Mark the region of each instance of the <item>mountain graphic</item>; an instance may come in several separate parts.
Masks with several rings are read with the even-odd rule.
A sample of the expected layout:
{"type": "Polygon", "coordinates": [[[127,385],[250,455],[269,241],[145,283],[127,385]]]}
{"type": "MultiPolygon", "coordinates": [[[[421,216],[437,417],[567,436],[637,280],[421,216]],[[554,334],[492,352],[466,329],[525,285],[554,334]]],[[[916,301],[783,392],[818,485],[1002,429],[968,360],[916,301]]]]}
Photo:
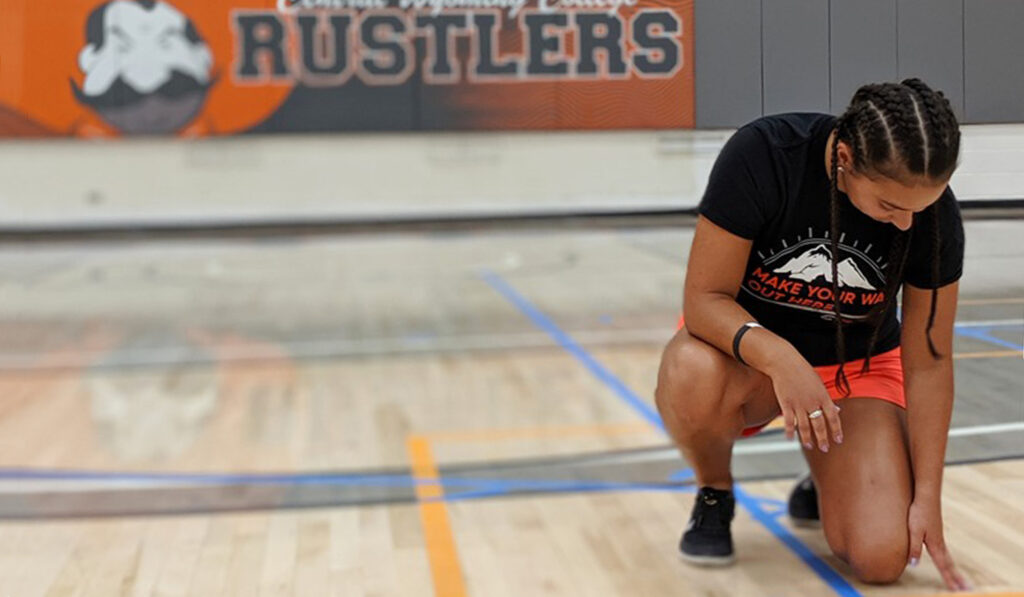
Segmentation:
{"type": "MultiPolygon", "coordinates": [[[[787,274],[789,277],[811,283],[821,277],[828,283],[832,283],[832,262],[830,250],[824,244],[820,244],[791,259],[773,272],[787,274]]],[[[868,280],[854,260],[848,257],[839,263],[837,267],[839,282],[839,286],[877,290],[868,280]]]]}

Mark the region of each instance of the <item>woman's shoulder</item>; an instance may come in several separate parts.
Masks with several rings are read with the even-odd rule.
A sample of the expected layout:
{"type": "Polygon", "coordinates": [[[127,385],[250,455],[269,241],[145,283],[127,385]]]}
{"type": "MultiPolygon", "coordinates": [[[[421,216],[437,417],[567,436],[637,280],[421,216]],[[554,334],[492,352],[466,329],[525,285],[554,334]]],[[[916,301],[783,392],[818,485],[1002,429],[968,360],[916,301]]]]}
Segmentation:
{"type": "Polygon", "coordinates": [[[739,130],[755,133],[773,147],[786,148],[810,144],[827,135],[835,123],[836,117],[829,114],[813,112],[788,112],[763,116],[747,123],[739,130]]]}
{"type": "Polygon", "coordinates": [[[834,125],[835,117],[830,115],[810,112],[789,112],[760,117],[742,126],[727,140],[720,153],[718,162],[728,169],[734,169],[742,165],[751,171],[755,176],[775,180],[788,180],[795,176],[802,176],[810,160],[824,149],[828,135],[834,125]]]}

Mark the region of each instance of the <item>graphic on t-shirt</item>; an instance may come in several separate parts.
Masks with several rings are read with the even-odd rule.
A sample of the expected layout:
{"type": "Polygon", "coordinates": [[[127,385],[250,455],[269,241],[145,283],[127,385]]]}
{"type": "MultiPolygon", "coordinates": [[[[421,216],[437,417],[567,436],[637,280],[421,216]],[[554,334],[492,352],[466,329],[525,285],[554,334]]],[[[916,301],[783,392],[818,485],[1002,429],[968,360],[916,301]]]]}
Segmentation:
{"type": "MultiPolygon", "coordinates": [[[[831,251],[825,244],[821,243],[789,261],[781,267],[774,270],[774,273],[788,274],[793,278],[809,282],[815,282],[820,276],[827,282],[832,283],[832,266],[831,251]]],[[[874,286],[870,284],[853,259],[848,257],[838,264],[837,271],[840,286],[845,286],[875,290],[874,286]]]]}
{"type": "MultiPolygon", "coordinates": [[[[781,241],[782,250],[754,246],[758,259],[754,259],[741,288],[745,292],[761,300],[780,306],[819,313],[824,319],[834,320],[833,305],[832,273],[833,259],[831,241],[826,233],[823,237],[815,236],[813,229],[808,229],[808,237],[797,236],[795,242],[781,241]]],[[[848,243],[844,232],[840,236],[837,269],[840,305],[844,320],[864,320],[872,307],[884,301],[885,267],[881,256],[872,258],[872,244],[860,248],[858,240],[848,243]]]]}

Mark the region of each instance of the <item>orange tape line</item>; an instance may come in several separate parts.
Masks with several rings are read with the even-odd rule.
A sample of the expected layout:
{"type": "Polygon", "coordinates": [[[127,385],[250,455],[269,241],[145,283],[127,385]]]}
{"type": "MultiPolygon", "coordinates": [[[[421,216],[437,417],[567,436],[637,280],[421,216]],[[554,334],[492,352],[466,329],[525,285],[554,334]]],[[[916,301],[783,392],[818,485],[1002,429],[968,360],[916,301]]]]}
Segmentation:
{"type": "Polygon", "coordinates": [[[532,427],[467,431],[441,432],[429,434],[429,438],[433,441],[452,442],[466,442],[525,439],[544,437],[589,436],[607,436],[637,434],[657,434],[656,430],[646,423],[627,423],[621,424],[562,426],[532,427]]]}
{"type": "Polygon", "coordinates": [[[429,440],[421,436],[409,436],[406,442],[414,480],[429,482],[416,484],[415,488],[419,503],[420,516],[434,587],[434,594],[438,597],[466,597],[466,591],[453,533],[450,526],[446,503],[438,498],[443,498],[443,489],[439,481],[440,477],[432,455],[429,440]]]}
{"type": "Polygon", "coordinates": [[[1009,350],[1004,351],[992,351],[982,352],[960,353],[954,353],[953,359],[979,358],[1015,357],[1020,355],[1019,351],[1009,350]]]}

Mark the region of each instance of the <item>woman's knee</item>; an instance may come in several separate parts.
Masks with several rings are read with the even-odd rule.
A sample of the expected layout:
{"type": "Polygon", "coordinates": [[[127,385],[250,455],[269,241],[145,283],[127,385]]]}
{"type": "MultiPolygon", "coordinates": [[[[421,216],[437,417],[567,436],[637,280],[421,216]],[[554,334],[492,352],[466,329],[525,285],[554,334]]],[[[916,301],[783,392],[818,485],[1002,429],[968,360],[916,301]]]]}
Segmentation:
{"type": "Polygon", "coordinates": [[[865,533],[858,533],[839,539],[827,536],[829,543],[836,555],[848,563],[857,579],[864,583],[877,584],[889,584],[898,580],[906,567],[909,550],[909,540],[904,524],[901,532],[887,533],[881,536],[876,534],[869,536],[865,533]]]}
{"type": "Polygon", "coordinates": [[[849,564],[857,578],[865,582],[880,584],[892,583],[900,577],[906,566],[909,548],[908,513],[912,496],[912,475],[902,432],[902,424],[896,407],[878,400],[852,399],[844,407],[843,425],[846,438],[842,446],[827,455],[813,453],[808,455],[818,486],[822,522],[827,540],[834,553],[849,564]]]}
{"type": "Polygon", "coordinates": [[[738,434],[744,425],[742,407],[745,394],[745,382],[729,378],[737,373],[727,357],[715,348],[697,339],[681,335],[686,333],[682,331],[666,348],[662,359],[655,396],[658,409],[676,440],[685,441],[685,437],[693,434],[718,436],[738,434]]]}
{"type": "Polygon", "coordinates": [[[726,370],[724,359],[716,349],[697,339],[687,336],[685,332],[680,332],[668,345],[663,353],[658,375],[655,397],[660,409],[678,410],[680,406],[686,406],[687,411],[705,410],[712,412],[718,407],[724,395],[726,370]]]}

